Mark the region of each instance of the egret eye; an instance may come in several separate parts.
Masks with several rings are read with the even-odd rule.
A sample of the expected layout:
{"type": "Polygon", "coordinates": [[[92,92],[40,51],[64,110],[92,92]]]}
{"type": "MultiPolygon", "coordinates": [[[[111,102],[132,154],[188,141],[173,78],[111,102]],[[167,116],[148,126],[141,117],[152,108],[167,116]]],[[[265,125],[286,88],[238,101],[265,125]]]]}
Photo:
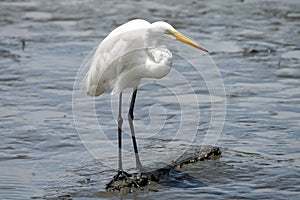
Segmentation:
{"type": "Polygon", "coordinates": [[[173,32],[169,29],[165,29],[165,34],[172,35],[173,35],[173,32]]]}

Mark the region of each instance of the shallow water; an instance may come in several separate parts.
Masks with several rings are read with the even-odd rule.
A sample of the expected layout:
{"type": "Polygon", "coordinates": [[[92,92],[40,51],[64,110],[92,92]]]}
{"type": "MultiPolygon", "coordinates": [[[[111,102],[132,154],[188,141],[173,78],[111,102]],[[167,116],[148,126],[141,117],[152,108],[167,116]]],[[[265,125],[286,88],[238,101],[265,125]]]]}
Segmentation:
{"type": "MultiPolygon", "coordinates": [[[[188,105],[184,98],[182,105],[167,91],[178,88],[179,97],[186,97],[191,94],[185,89],[185,85],[169,76],[159,81],[148,81],[138,94],[136,117],[137,133],[143,161],[152,163],[150,155],[161,157],[163,162],[169,159],[165,146],[174,131],[179,130],[182,110],[192,117],[185,118],[184,134],[197,129],[195,144],[203,144],[203,133],[208,129],[212,110],[212,104],[226,104],[226,115],[225,124],[216,145],[222,147],[223,155],[219,160],[212,160],[184,166],[180,173],[173,174],[161,183],[153,186],[155,191],[143,191],[133,194],[128,194],[127,198],[146,199],[233,199],[299,199],[300,183],[300,147],[299,143],[300,117],[300,47],[300,4],[297,0],[283,1],[270,1],[216,0],[207,2],[193,1],[186,2],[172,1],[109,1],[103,2],[91,0],[79,1],[0,1],[0,88],[1,94],[0,131],[1,135],[0,148],[0,199],[35,199],[51,198],[56,199],[61,196],[70,195],[74,199],[99,199],[120,198],[117,194],[105,193],[105,185],[115,173],[114,167],[117,162],[117,150],[107,146],[98,145],[97,151],[111,154],[102,153],[100,161],[82,143],[83,134],[78,135],[73,118],[72,103],[73,84],[81,62],[94,47],[115,27],[133,18],[144,18],[149,21],[166,20],[178,30],[188,35],[208,49],[222,76],[226,93],[226,102],[220,97],[210,104],[209,92],[202,77],[194,76],[192,69],[183,69],[175,62],[174,71],[182,73],[196,89],[200,104],[200,121],[195,126],[193,107],[188,105]],[[164,126],[159,122],[166,119],[164,126]],[[168,87],[160,87],[169,83],[168,87]]],[[[112,142],[116,143],[116,129],[112,111],[100,108],[115,108],[115,101],[111,105],[109,92],[102,97],[95,99],[100,123],[112,142]]],[[[98,142],[92,136],[98,134],[96,124],[87,124],[85,131],[91,133],[90,140],[98,142]]],[[[170,145],[167,149],[171,152],[176,152],[186,148],[180,138],[176,147],[170,145]]],[[[128,151],[125,156],[127,167],[134,163],[132,152],[128,151]]],[[[129,150],[132,146],[125,134],[125,149],[129,150]]],[[[210,70],[201,67],[204,74],[210,70]]],[[[126,92],[125,99],[129,97],[130,90],[126,92]]],[[[86,119],[90,117],[88,113],[83,113],[86,119]]],[[[200,59],[204,61],[206,57],[201,55],[200,59]]]]}

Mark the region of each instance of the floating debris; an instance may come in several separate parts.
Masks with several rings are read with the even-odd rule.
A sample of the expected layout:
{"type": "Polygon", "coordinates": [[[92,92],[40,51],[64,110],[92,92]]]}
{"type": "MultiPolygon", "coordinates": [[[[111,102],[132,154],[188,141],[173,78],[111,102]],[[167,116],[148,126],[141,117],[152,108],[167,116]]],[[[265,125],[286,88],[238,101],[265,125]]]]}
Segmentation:
{"type": "Polygon", "coordinates": [[[266,49],[259,50],[250,48],[251,49],[245,48],[243,50],[243,56],[248,56],[255,55],[259,53],[270,53],[274,52],[274,50],[270,48],[266,49]]]}
{"type": "Polygon", "coordinates": [[[243,51],[243,55],[246,56],[255,54],[259,53],[259,51],[255,49],[251,49],[245,48],[243,51]]]}
{"type": "Polygon", "coordinates": [[[24,39],[21,39],[22,47],[22,51],[26,50],[25,49],[26,43],[24,39]]]}

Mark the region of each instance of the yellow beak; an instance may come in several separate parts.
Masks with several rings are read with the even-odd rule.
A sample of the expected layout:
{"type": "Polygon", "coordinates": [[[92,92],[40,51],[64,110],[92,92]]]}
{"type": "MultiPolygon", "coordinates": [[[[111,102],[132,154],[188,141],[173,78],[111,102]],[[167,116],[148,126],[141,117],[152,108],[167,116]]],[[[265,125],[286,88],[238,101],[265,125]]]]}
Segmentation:
{"type": "Polygon", "coordinates": [[[185,43],[197,48],[205,52],[208,52],[208,50],[207,50],[201,46],[197,43],[187,37],[180,33],[176,31],[172,30],[167,30],[167,33],[171,34],[178,40],[185,43]]]}

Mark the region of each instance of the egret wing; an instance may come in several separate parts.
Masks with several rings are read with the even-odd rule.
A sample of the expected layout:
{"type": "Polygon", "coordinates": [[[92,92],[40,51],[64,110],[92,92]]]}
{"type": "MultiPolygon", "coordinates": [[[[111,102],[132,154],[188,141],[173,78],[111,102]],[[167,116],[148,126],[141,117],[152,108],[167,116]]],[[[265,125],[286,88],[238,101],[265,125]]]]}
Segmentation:
{"type": "Polygon", "coordinates": [[[94,54],[87,63],[86,67],[90,67],[89,68],[86,79],[86,84],[88,95],[93,96],[97,96],[101,94],[105,91],[113,88],[118,77],[125,69],[128,65],[124,65],[121,61],[124,56],[140,49],[144,49],[145,47],[144,40],[145,32],[150,23],[144,20],[133,20],[117,28],[108,35],[99,45],[96,50],[94,54]]]}

